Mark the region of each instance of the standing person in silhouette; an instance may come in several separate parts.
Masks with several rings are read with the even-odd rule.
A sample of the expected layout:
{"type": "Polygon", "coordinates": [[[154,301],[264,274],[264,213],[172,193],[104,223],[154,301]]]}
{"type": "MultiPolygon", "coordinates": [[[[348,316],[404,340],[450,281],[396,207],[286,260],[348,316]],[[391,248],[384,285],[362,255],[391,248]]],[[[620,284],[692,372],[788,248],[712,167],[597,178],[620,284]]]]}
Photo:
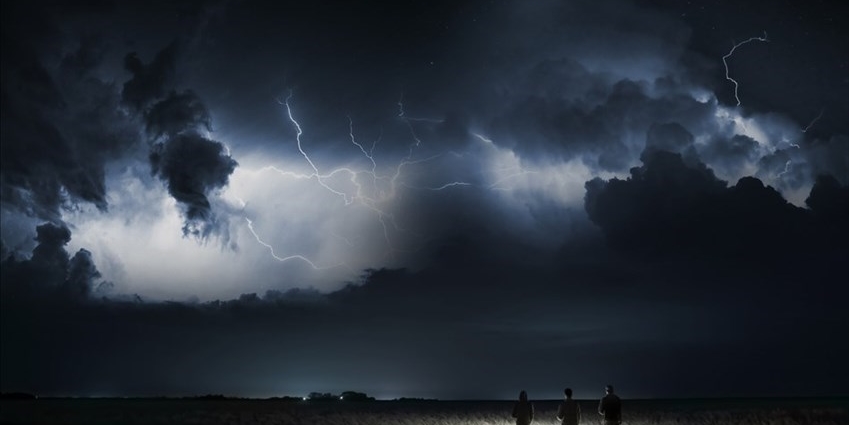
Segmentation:
{"type": "Polygon", "coordinates": [[[574,400],[571,398],[573,393],[571,388],[566,388],[564,391],[565,400],[559,404],[557,415],[557,420],[561,421],[561,425],[579,425],[581,418],[581,412],[580,405],[574,400]]]}
{"type": "Polygon", "coordinates": [[[614,389],[612,385],[607,385],[605,389],[606,395],[600,400],[598,411],[604,418],[604,425],[617,425],[621,424],[621,401],[619,397],[614,394],[614,389]]]}
{"type": "Polygon", "coordinates": [[[519,395],[519,400],[514,405],[512,413],[512,417],[516,418],[516,425],[529,425],[533,421],[534,415],[534,408],[532,403],[528,401],[528,399],[526,391],[522,390],[519,395]]]}

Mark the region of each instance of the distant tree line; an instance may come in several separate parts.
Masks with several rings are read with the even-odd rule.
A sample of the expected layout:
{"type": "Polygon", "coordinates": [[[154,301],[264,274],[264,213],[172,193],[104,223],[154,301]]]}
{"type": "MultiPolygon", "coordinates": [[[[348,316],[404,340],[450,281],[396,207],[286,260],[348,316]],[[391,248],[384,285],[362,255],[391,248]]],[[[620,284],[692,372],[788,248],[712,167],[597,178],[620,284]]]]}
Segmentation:
{"type": "MultiPolygon", "coordinates": [[[[312,392],[306,397],[281,396],[269,397],[268,400],[287,401],[348,401],[352,402],[367,401],[375,401],[374,397],[369,396],[365,393],[353,391],[345,391],[338,395],[330,393],[312,392]]],[[[227,396],[223,394],[207,394],[201,395],[175,397],[184,400],[233,400],[246,399],[243,397],[227,396]]],[[[0,393],[0,399],[10,400],[21,400],[34,399],[38,398],[36,395],[23,392],[7,392],[5,393],[0,393]]],[[[172,397],[164,396],[155,396],[151,397],[135,397],[146,399],[172,399],[172,397]]],[[[413,400],[403,398],[400,400],[413,400]]]]}
{"type": "Polygon", "coordinates": [[[374,401],[375,397],[371,397],[364,393],[352,391],[345,391],[340,394],[336,395],[329,393],[311,392],[306,399],[309,401],[328,401],[332,400],[349,401],[374,401]]]}
{"type": "Polygon", "coordinates": [[[35,399],[38,397],[33,394],[22,392],[10,392],[8,393],[0,393],[0,399],[9,400],[24,400],[35,399]]]}
{"type": "Polygon", "coordinates": [[[409,397],[399,397],[401,398],[397,398],[393,399],[393,401],[406,402],[413,402],[432,401],[438,401],[438,399],[432,398],[409,397]]]}

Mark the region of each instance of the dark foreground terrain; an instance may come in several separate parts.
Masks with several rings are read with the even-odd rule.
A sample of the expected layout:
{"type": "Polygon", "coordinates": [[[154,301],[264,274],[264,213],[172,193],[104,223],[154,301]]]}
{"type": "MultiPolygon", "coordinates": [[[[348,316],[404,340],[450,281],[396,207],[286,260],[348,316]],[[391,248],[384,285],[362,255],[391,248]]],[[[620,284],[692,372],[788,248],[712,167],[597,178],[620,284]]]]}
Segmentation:
{"type": "MultiPolygon", "coordinates": [[[[280,400],[234,399],[212,400],[176,399],[42,399],[31,400],[0,400],[0,424],[200,424],[355,425],[378,424],[433,425],[510,424],[511,401],[383,401],[361,402],[311,402],[280,400]]],[[[746,399],[676,400],[624,400],[624,425],[675,424],[709,425],[715,424],[786,425],[849,425],[849,398],[829,399],[746,399]]],[[[536,401],[536,423],[554,424],[557,401],[536,401]]],[[[585,424],[598,424],[595,400],[582,401],[585,424]]]]}

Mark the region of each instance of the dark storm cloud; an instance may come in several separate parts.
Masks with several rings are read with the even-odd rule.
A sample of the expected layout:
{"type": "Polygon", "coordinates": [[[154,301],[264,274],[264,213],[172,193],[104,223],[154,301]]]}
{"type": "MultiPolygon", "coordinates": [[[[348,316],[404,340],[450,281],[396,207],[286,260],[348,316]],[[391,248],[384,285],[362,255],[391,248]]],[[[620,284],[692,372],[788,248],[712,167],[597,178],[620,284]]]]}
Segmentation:
{"type": "Polygon", "coordinates": [[[171,86],[176,67],[178,42],[174,41],[156,54],[150,64],[145,64],[133,53],[127,55],[124,62],[126,68],[134,77],[124,84],[122,94],[124,101],[137,109],[142,114],[147,135],[153,142],[149,156],[153,174],[159,176],[167,185],[169,192],[184,208],[185,221],[182,233],[204,239],[213,234],[221,235],[225,241],[229,238],[227,231],[227,218],[213,212],[209,197],[213,192],[226,186],[229,178],[237,165],[221,143],[198,134],[199,130],[211,131],[211,115],[201,99],[191,89],[180,92],[172,89],[166,94],[166,89],[171,86]]]}
{"type": "MultiPolygon", "coordinates": [[[[210,115],[200,99],[190,90],[179,92],[172,89],[178,55],[178,40],[157,53],[149,64],[144,64],[134,52],[126,55],[123,63],[132,76],[123,86],[108,77],[102,66],[110,50],[115,50],[114,39],[94,31],[82,31],[79,37],[63,38],[67,29],[54,19],[57,9],[51,5],[30,5],[14,4],[3,12],[2,111],[2,154],[0,158],[0,190],[4,212],[20,213],[43,220],[59,223],[66,212],[79,210],[89,203],[104,213],[108,210],[107,185],[107,167],[126,165],[146,157],[139,150],[142,131],[138,117],[127,112],[127,105],[136,110],[149,136],[162,142],[175,137],[175,147],[154,146],[150,158],[157,158],[154,171],[168,183],[169,192],[186,206],[184,232],[204,236],[220,231],[227,219],[212,212],[207,196],[224,185],[236,162],[228,157],[218,159],[223,148],[219,143],[193,133],[177,137],[192,130],[211,130],[210,115]],[[193,162],[187,147],[198,148],[202,156],[193,162]],[[191,169],[184,173],[176,162],[183,161],[191,169]],[[214,167],[209,170],[196,169],[205,166],[214,167]]],[[[83,20],[90,11],[73,9],[76,17],[83,20]]]]}
{"type": "Polygon", "coordinates": [[[101,36],[91,35],[83,35],[80,40],[78,50],[68,54],[61,60],[61,67],[65,70],[69,71],[68,73],[71,78],[82,78],[89,72],[101,64],[106,53],[106,44],[101,36]]]}
{"type": "MultiPolygon", "coordinates": [[[[2,157],[0,170],[4,208],[13,208],[29,215],[54,221],[59,220],[61,208],[80,203],[91,203],[101,210],[106,210],[105,168],[106,162],[119,158],[134,146],[139,137],[128,116],[121,111],[119,94],[112,84],[91,75],[90,71],[99,64],[103,56],[103,46],[99,38],[94,36],[83,37],[60,61],[59,67],[44,63],[45,52],[66,47],[61,43],[51,44],[29,34],[39,28],[5,24],[20,18],[20,10],[14,8],[4,14],[2,74],[2,157]]],[[[45,26],[49,20],[46,15],[42,18],[45,26]]]]}
{"type": "Polygon", "coordinates": [[[819,230],[826,240],[836,247],[845,246],[845,242],[849,237],[849,226],[846,219],[849,214],[849,185],[842,185],[834,178],[830,176],[819,176],[808,197],[805,202],[810,209],[813,215],[819,230]]]}
{"type": "MultiPolygon", "coordinates": [[[[475,100],[466,106],[475,122],[484,122],[484,133],[498,145],[512,149],[526,161],[580,158],[595,170],[622,172],[632,165],[644,147],[644,136],[652,125],[675,123],[697,138],[700,158],[725,176],[741,177],[740,171],[774,150],[754,146],[724,126],[717,112],[730,104],[724,98],[732,84],[724,78],[722,57],[731,47],[726,39],[706,47],[702,27],[682,24],[694,20],[689,10],[681,15],[628,2],[514,5],[496,7],[483,18],[502,23],[498,32],[478,31],[474,25],[468,26],[465,52],[474,51],[474,56],[451,59],[457,66],[455,82],[463,81],[466,98],[475,100]],[[718,92],[718,104],[705,95],[718,92]],[[605,19],[593,19],[598,14],[607,14],[605,19]],[[622,66],[609,66],[620,61],[622,66]]],[[[802,147],[789,168],[799,176],[779,175],[789,181],[774,183],[781,189],[806,190],[818,174],[833,174],[845,183],[846,166],[824,167],[821,161],[812,160],[813,151],[806,144],[819,136],[813,131],[782,140],[785,135],[771,132],[771,117],[758,116],[766,135],[757,142],[783,149],[795,143],[802,147]]],[[[797,54],[799,48],[783,38],[778,48],[774,40],[759,47],[772,48],[768,66],[755,64],[759,51],[741,53],[733,59],[744,89],[764,75],[789,75],[799,64],[790,64],[777,53],[797,54]]],[[[753,101],[752,107],[738,110],[747,118],[759,112],[783,114],[786,110],[772,105],[787,105],[794,97],[771,105],[753,101]]],[[[784,171],[787,159],[758,175],[770,181],[784,171]]],[[[845,82],[828,71],[822,74],[840,90],[845,90],[845,82]]],[[[804,120],[793,114],[801,129],[822,110],[818,107],[804,120]]],[[[432,97],[452,88],[450,81],[434,88],[432,97]]],[[[835,151],[837,160],[847,159],[846,144],[835,151]]],[[[766,92],[782,94],[785,84],[776,84],[766,92]]],[[[729,35],[743,33],[743,26],[724,23],[735,28],[729,35]]],[[[779,15],[771,15],[762,20],[774,21],[779,15]]],[[[410,94],[410,104],[420,98],[410,94]]],[[[834,45],[822,46],[829,52],[834,45]]]]}
{"type": "Polygon", "coordinates": [[[165,136],[172,137],[187,130],[191,130],[202,126],[208,131],[212,131],[210,114],[206,107],[197,95],[188,89],[180,94],[172,90],[166,98],[154,104],[145,114],[146,131],[155,139],[165,136]]]}
{"type": "MultiPolygon", "coordinates": [[[[744,106],[753,110],[767,110],[780,111],[805,126],[822,113],[819,119],[810,129],[810,134],[820,137],[849,133],[849,124],[845,118],[849,113],[849,81],[845,78],[849,60],[845,53],[849,48],[849,39],[845,22],[836,9],[839,5],[832,2],[822,2],[807,4],[788,3],[780,5],[757,1],[739,6],[734,13],[746,14],[747,19],[722,19],[729,13],[722,5],[708,6],[696,13],[689,13],[684,17],[694,29],[694,38],[689,42],[691,50],[703,52],[714,58],[726,53],[732,45],[728,35],[735,34],[732,38],[736,41],[753,36],[759,36],[758,32],[766,29],[770,42],[751,46],[746,55],[735,56],[732,61],[735,78],[744,82],[744,106]]],[[[727,104],[734,102],[730,85],[718,91],[719,97],[727,104]]],[[[671,8],[680,8],[682,4],[673,5],[669,1],[671,8]]],[[[713,74],[718,81],[722,74],[713,74]]]]}
{"type": "MultiPolygon", "coordinates": [[[[296,113],[306,129],[318,128],[342,141],[323,150],[334,160],[349,147],[347,113],[351,113],[356,133],[378,138],[379,116],[395,118],[378,148],[406,154],[412,142],[408,123],[423,141],[413,160],[441,153],[439,160],[404,166],[411,179],[398,212],[427,237],[416,253],[424,265],[414,270],[367,270],[361,280],[328,295],[314,290],[268,290],[210,303],[152,302],[127,294],[110,297],[88,250],[67,254],[71,232],[62,224],[42,224],[31,260],[2,259],[1,390],[67,395],[186,395],[204,393],[265,396],[354,389],[389,396],[462,397],[513,397],[517,388],[535,387],[535,395],[557,390],[567,378],[591,389],[613,376],[626,393],[668,396],[748,394],[832,394],[845,392],[834,377],[847,375],[846,323],[847,160],[844,135],[774,151],[761,159],[755,139],[715,129],[716,103],[695,100],[684,64],[675,63],[688,31],[677,20],[621,2],[516,3],[493,12],[506,25],[481,27],[425,2],[411,10],[378,7],[359,20],[360,5],[329,8],[325,2],[282,11],[273,2],[233,11],[236,18],[252,18],[213,34],[206,46],[223,56],[225,66],[204,66],[220,80],[208,86],[176,87],[178,49],[172,43],[146,64],[138,55],[128,54],[124,63],[132,76],[121,91],[113,86],[104,108],[118,110],[120,102],[135,109],[151,143],[150,166],[183,210],[185,234],[203,238],[223,230],[227,218],[213,209],[215,193],[225,186],[237,165],[223,144],[210,138],[211,117],[203,101],[212,97],[239,112],[224,112],[231,127],[251,126],[255,115],[268,114],[276,132],[286,121],[274,99],[290,63],[298,90],[296,113]],[[485,157],[517,154],[523,164],[580,158],[594,170],[625,171],[642,152],[643,166],[631,168],[631,178],[587,181],[585,211],[567,209],[545,190],[490,190],[484,177],[485,157]],[[760,160],[771,176],[791,168],[801,185],[820,172],[831,170],[838,180],[822,177],[813,185],[805,210],[788,204],[777,191],[750,177],[728,184],[710,170],[760,160]],[[584,59],[647,57],[662,56],[663,76],[650,81],[589,68],[584,59]],[[438,123],[397,118],[398,91],[404,91],[408,117],[444,118],[438,123]],[[429,190],[456,178],[474,183],[444,191],[429,190]],[[479,125],[502,151],[471,137],[479,125]],[[550,245],[541,248],[528,229],[543,235],[550,245]],[[342,118],[328,125],[325,109],[342,118]],[[268,72],[260,78],[245,69],[268,72]],[[706,146],[695,142],[707,133],[706,146]]],[[[54,170],[80,169],[78,141],[107,139],[73,137],[52,118],[77,104],[40,61],[6,47],[4,18],[3,81],[3,202],[41,208],[34,216],[56,216],[63,194],[101,206],[103,175],[91,170],[69,175],[54,170]]],[[[61,63],[69,79],[84,76],[101,55],[99,42],[92,37],[61,63]]],[[[111,129],[110,121],[78,114],[73,121],[111,129]]],[[[260,144],[247,137],[233,141],[248,149],[260,144]]],[[[103,142],[97,152],[121,152],[119,147],[103,142]]],[[[191,3],[183,13],[194,20],[200,10],[191,3]]],[[[313,131],[310,149],[323,142],[313,131]]],[[[640,75],[643,62],[635,59],[633,71],[640,75]]]]}
{"type": "MultiPolygon", "coordinates": [[[[493,262],[490,254],[477,252],[475,239],[443,245],[443,259],[421,271],[369,270],[362,281],[327,295],[310,290],[269,291],[262,295],[247,293],[233,300],[198,303],[142,302],[128,298],[94,299],[57,298],[41,292],[10,305],[5,297],[1,324],[4,336],[3,389],[24,389],[41,394],[142,395],[187,395],[214,392],[252,396],[301,395],[311,391],[341,391],[353,389],[382,397],[416,396],[450,398],[510,396],[518,386],[551,395],[564,376],[584,388],[613,376],[630,394],[659,392],[672,381],[678,395],[703,394],[705,374],[686,371],[719,370],[729,373],[722,384],[708,387],[719,395],[732,388],[762,393],[776,390],[770,375],[792,372],[804,358],[818,361],[804,366],[811,376],[823,378],[846,369],[837,360],[849,347],[826,337],[832,326],[842,326],[839,316],[827,313],[800,318],[790,306],[813,303],[830,312],[837,301],[822,301],[823,294],[771,292],[769,308],[758,307],[764,319],[741,321],[744,306],[759,299],[750,289],[776,280],[780,273],[769,271],[728,278],[727,287],[709,284],[720,275],[707,269],[704,277],[688,278],[686,284],[707,288],[690,298],[679,295],[674,320],[656,314],[671,307],[652,300],[650,287],[672,290],[663,280],[678,281],[678,271],[634,272],[629,264],[597,254],[595,267],[566,257],[561,261],[562,275],[546,267],[520,266],[508,261],[493,262]],[[805,344],[804,354],[796,350],[771,352],[777,346],[788,348],[787,339],[805,344]],[[728,308],[724,315],[714,316],[715,302],[728,308]],[[593,288],[605,287],[605,300],[597,300],[593,288]],[[109,361],[91,354],[93,350],[109,354],[109,361]],[[70,363],[79,367],[66,369],[52,365],[70,363]],[[757,361],[769,352],[770,362],[757,361]],[[781,332],[769,331],[780,322],[781,332]],[[528,363],[517,372],[515,363],[528,363]]],[[[835,385],[792,383],[785,387],[813,393],[835,391],[835,385]]],[[[4,264],[4,284],[15,269],[4,264]]],[[[521,255],[526,248],[514,245],[512,255],[521,255]]]]}
{"type": "Polygon", "coordinates": [[[738,169],[746,163],[754,162],[758,160],[759,152],[759,144],[752,138],[744,135],[736,134],[728,138],[720,137],[712,141],[704,148],[700,152],[700,156],[708,163],[722,166],[727,165],[733,169],[738,169]]]}
{"type": "Polygon", "coordinates": [[[679,121],[688,128],[700,127],[713,108],[695,101],[688,93],[689,83],[682,80],[686,73],[676,61],[686,40],[687,29],[665,15],[645,12],[627,2],[572,3],[543,2],[532,5],[517,3],[481,7],[480,16],[467,16],[458,11],[446,34],[457,34],[457,42],[444,44],[426,81],[429,86],[413,85],[404,91],[408,105],[426,110],[445,107],[463,110],[496,144],[513,150],[524,159],[533,162],[545,157],[560,159],[582,158],[595,169],[618,171],[627,169],[632,158],[642,150],[642,145],[634,146],[633,133],[640,144],[647,128],[652,122],[679,121]],[[622,66],[605,68],[603,57],[620,59],[622,66]],[[497,25],[498,31],[486,30],[497,25]]]}
{"type": "Polygon", "coordinates": [[[64,248],[71,239],[71,232],[66,226],[49,223],[45,223],[36,228],[36,240],[38,244],[33,251],[31,261],[39,265],[45,266],[48,268],[58,268],[63,269],[67,268],[69,260],[68,255],[64,248]]]}
{"type": "Polygon", "coordinates": [[[178,46],[177,42],[173,42],[165,48],[159,51],[149,64],[144,64],[135,52],[127,54],[124,60],[124,68],[134,76],[123,84],[122,99],[128,104],[140,111],[151,102],[164,96],[167,85],[173,77],[175,72],[178,46]]]}
{"type": "Polygon", "coordinates": [[[806,159],[811,165],[811,170],[818,173],[832,175],[845,185],[849,184],[849,135],[845,134],[833,135],[827,139],[816,139],[806,146],[808,154],[806,159]]]}
{"type": "MultiPolygon", "coordinates": [[[[379,365],[386,357],[357,354],[356,339],[364,337],[397,355],[388,339],[405,333],[388,329],[373,320],[380,318],[361,308],[374,307],[359,300],[347,307],[345,297],[330,299],[326,295],[303,290],[283,292],[271,291],[262,296],[250,293],[233,300],[202,303],[147,303],[129,299],[74,298],[67,291],[28,291],[28,261],[3,263],[3,304],[1,325],[3,334],[2,389],[23,388],[43,394],[89,394],[98,390],[117,395],[182,395],[215,390],[229,394],[266,395],[304,394],[309,391],[341,390],[362,388],[355,375],[346,364],[355,358],[359,367],[371,371],[378,380],[392,379],[379,365]],[[303,364],[305,354],[343,377],[336,383],[317,384],[311,381],[312,364],[303,364]],[[264,355],[243,357],[245,346],[264,355]],[[210,344],[219,345],[216,353],[206,352],[210,344]],[[92,356],[92,349],[109,357],[92,356]],[[238,377],[250,377],[251,385],[238,377]],[[274,352],[274,361],[264,356],[274,352]],[[73,368],[55,367],[73,363],[73,368]],[[37,340],[38,348],[28,342],[37,340]],[[224,372],[210,373],[213,368],[224,372]]],[[[71,283],[80,283],[95,277],[97,273],[81,260],[78,267],[70,263],[71,283]]],[[[405,339],[411,341],[415,338],[408,334],[405,339]]]]}
{"type": "Polygon", "coordinates": [[[183,227],[183,234],[201,238],[205,238],[212,234],[226,231],[226,222],[212,211],[208,197],[210,193],[225,186],[237,163],[226,153],[222,144],[194,133],[185,133],[174,136],[165,142],[155,144],[150,157],[153,172],[166,182],[170,194],[185,207],[184,213],[186,220],[183,227]]]}
{"type": "MultiPolygon", "coordinates": [[[[467,349],[455,344],[464,337],[460,329],[450,324],[465,318],[480,320],[479,312],[466,307],[477,295],[459,284],[452,298],[445,300],[442,291],[429,290],[430,280],[439,274],[384,270],[368,272],[363,282],[328,295],[306,290],[270,291],[262,295],[246,293],[234,300],[199,303],[144,303],[119,299],[91,299],[60,302],[43,292],[1,310],[4,339],[3,388],[26,388],[44,395],[104,391],[108,394],[149,395],[158,394],[179,395],[210,391],[264,396],[353,389],[383,396],[470,396],[474,393],[439,383],[460,370],[467,349]],[[79,366],[73,369],[52,367],[58,359],[79,366]],[[109,361],[89,354],[91,349],[110,354],[109,361]],[[439,301],[444,307],[434,316],[433,305],[439,301]],[[444,366],[432,365],[433,357],[447,362],[444,366]],[[366,372],[372,377],[366,383],[359,377],[366,372]],[[38,339],[39,349],[24,341],[38,339]],[[209,353],[209,343],[221,348],[209,353]]],[[[494,347],[498,340],[477,337],[494,347]]],[[[500,310],[503,301],[496,301],[491,308],[500,310]]],[[[453,286],[458,282],[444,282],[443,290],[453,286]]],[[[479,278],[491,280],[494,276],[487,272],[479,278]]],[[[4,264],[4,272],[15,271],[4,264]]]]}
{"type": "Polygon", "coordinates": [[[615,246],[643,255],[675,256],[679,255],[704,256],[711,259],[738,258],[777,261],[800,255],[787,247],[806,246],[805,256],[828,249],[839,248],[844,251],[847,246],[836,247],[826,242],[830,237],[816,220],[819,211],[845,208],[839,194],[846,191],[846,187],[841,188],[833,177],[818,179],[807,201],[811,211],[788,204],[779,192],[753,177],[744,177],[730,188],[702,163],[687,164],[679,153],[648,149],[642,155],[643,166],[632,168],[630,177],[625,180],[613,179],[606,181],[595,179],[587,183],[585,206],[590,219],[602,228],[608,241],[615,246]]]}
{"type": "Polygon", "coordinates": [[[585,162],[600,170],[619,171],[626,169],[636,152],[642,150],[643,135],[651,131],[649,143],[692,144],[692,134],[685,140],[670,132],[671,126],[676,126],[677,132],[690,134],[687,128],[702,130],[713,117],[714,106],[701,102],[682,92],[687,86],[679,86],[672,92],[658,96],[649,95],[652,85],[645,82],[626,80],[605,84],[603,78],[587,75],[588,81],[575,82],[582,87],[597,87],[586,97],[571,99],[530,96],[514,100],[509,110],[495,119],[490,129],[498,144],[511,148],[524,157],[531,159],[551,155],[564,159],[583,158],[585,162]]]}
{"type": "Polygon", "coordinates": [[[80,249],[70,260],[67,273],[66,286],[71,296],[78,297],[86,297],[92,292],[93,288],[100,287],[96,282],[102,275],[97,269],[92,258],[91,252],[85,249],[80,249]]]}
{"type": "Polygon", "coordinates": [[[681,125],[675,122],[662,124],[654,123],[649,127],[646,138],[646,149],[654,149],[663,150],[673,152],[680,153],[693,148],[694,136],[681,125]]]}
{"type": "Polygon", "coordinates": [[[63,224],[48,223],[37,226],[35,240],[37,244],[33,250],[30,259],[19,260],[14,253],[2,261],[3,293],[2,300],[4,308],[28,308],[47,300],[66,302],[86,301],[96,285],[100,284],[99,280],[101,276],[92,259],[91,252],[85,249],[80,249],[71,258],[65,247],[71,240],[71,231],[63,224]],[[12,300],[19,300],[22,305],[16,305],[12,300]]]}
{"type": "MultiPolygon", "coordinates": [[[[826,139],[818,139],[804,140],[776,150],[759,158],[757,162],[758,170],[755,176],[764,179],[769,179],[781,176],[775,183],[780,189],[799,190],[811,186],[819,175],[831,175],[843,184],[849,184],[849,138],[845,135],[836,135],[826,139]]],[[[733,161],[733,157],[728,157],[725,162],[733,161]]]]}
{"type": "MultiPolygon", "coordinates": [[[[680,387],[708,387],[694,376],[672,378],[673,370],[701,370],[706,367],[741,368],[760,375],[770,368],[788,376],[813,361],[799,350],[781,342],[793,340],[804,345],[824,347],[849,325],[834,296],[845,297],[847,273],[844,260],[849,253],[849,188],[830,176],[818,177],[802,208],[790,204],[775,190],[754,177],[745,177],[730,186],[702,163],[684,160],[682,154],[647,148],[642,157],[643,165],[632,168],[628,179],[592,180],[586,183],[585,207],[589,217],[602,231],[611,249],[623,255],[610,262],[631,277],[620,285],[636,288],[634,298],[674,299],[683,303],[696,299],[694,306],[709,306],[700,320],[728,322],[711,325],[709,330],[686,325],[674,333],[682,337],[721,332],[728,340],[716,334],[704,350],[721,352],[731,349],[749,359],[737,364],[713,365],[712,355],[699,355],[699,365],[682,359],[660,373],[668,378],[650,378],[676,381],[680,387]],[[770,365],[758,364],[756,359],[778,346],[784,347],[781,359],[770,365]],[[756,310],[759,319],[745,316],[756,310]]],[[[750,384],[725,376],[727,388],[751,388],[750,384]]],[[[700,344],[687,343],[682,346],[668,345],[666,349],[689,351],[700,344]]],[[[665,320],[679,320],[683,315],[680,311],[665,320]]],[[[845,344],[833,350],[843,352],[849,349],[845,344]]],[[[607,278],[604,287],[617,280],[607,278]]]]}

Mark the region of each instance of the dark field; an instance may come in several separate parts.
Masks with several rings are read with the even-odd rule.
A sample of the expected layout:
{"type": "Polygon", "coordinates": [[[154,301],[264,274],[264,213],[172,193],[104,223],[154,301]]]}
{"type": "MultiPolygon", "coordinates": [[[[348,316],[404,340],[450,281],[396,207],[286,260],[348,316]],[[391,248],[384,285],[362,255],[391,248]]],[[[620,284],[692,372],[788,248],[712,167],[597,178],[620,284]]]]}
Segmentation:
{"type": "MultiPolygon", "coordinates": [[[[248,424],[313,425],[375,424],[439,425],[510,424],[511,401],[389,401],[363,402],[301,402],[249,399],[217,400],[145,399],[40,399],[36,400],[0,400],[0,424],[248,424]]],[[[785,425],[849,425],[849,398],[830,399],[745,399],[679,400],[624,400],[624,425],[675,424],[707,425],[712,424],[785,425]]],[[[537,415],[534,423],[554,424],[557,401],[535,401],[537,415]]],[[[599,417],[595,412],[596,400],[581,401],[584,414],[583,424],[599,424],[599,417]]]]}

